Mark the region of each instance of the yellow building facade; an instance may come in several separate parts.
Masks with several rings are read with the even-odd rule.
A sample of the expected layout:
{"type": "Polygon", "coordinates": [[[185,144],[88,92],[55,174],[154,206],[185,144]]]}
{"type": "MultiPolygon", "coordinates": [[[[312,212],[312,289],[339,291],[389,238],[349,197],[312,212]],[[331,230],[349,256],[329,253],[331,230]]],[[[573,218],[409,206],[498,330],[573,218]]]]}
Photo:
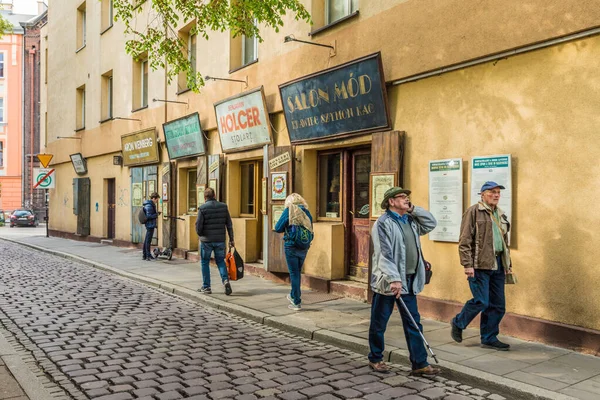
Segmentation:
{"type": "MultiPolygon", "coordinates": [[[[201,188],[215,186],[220,200],[228,203],[234,222],[237,246],[246,261],[275,274],[287,271],[280,237],[271,230],[283,202],[280,197],[295,191],[306,197],[315,220],[315,240],[304,265],[305,282],[340,291],[366,287],[369,274],[369,230],[377,210],[375,180],[390,178],[412,190],[412,203],[430,208],[429,161],[462,158],[462,210],[476,201],[470,191],[473,156],[510,155],[512,254],[518,285],[507,287],[506,332],[588,350],[597,346],[600,328],[600,299],[594,283],[600,280],[600,271],[593,267],[600,254],[596,241],[600,215],[593,205],[600,192],[598,185],[600,145],[598,138],[600,95],[600,32],[597,27],[600,11],[592,2],[568,1],[499,2],[459,1],[353,1],[340,8],[335,1],[305,0],[315,25],[311,26],[288,17],[280,33],[265,29],[260,43],[250,38],[231,38],[229,33],[211,33],[209,40],[189,37],[190,22],[178,27],[202,75],[233,80],[208,80],[200,95],[187,91],[181,79],[167,84],[163,70],[152,71],[144,60],[133,60],[126,52],[122,26],[106,22],[107,2],[68,0],[60,8],[51,4],[42,42],[49,54],[42,64],[49,77],[42,89],[42,116],[47,153],[55,155],[51,165],[56,171],[56,189],[50,190],[50,229],[54,235],[126,245],[141,243],[136,211],[153,190],[160,194],[161,217],[155,244],[166,247],[175,236],[179,256],[193,257],[199,246],[194,227],[201,188]],[[371,111],[355,112],[337,131],[329,124],[319,133],[308,126],[305,138],[298,140],[284,93],[296,83],[309,85],[323,83],[330,70],[345,74],[359,60],[372,55],[379,60],[386,124],[356,128],[371,111]],[[236,125],[219,124],[217,105],[233,98],[228,110],[236,113],[252,92],[262,94],[265,112],[237,114],[237,124],[263,122],[267,143],[240,136],[237,148],[224,142],[236,125]],[[181,118],[196,118],[200,127],[194,135],[205,151],[186,153],[164,134],[181,118]],[[140,146],[149,146],[155,156],[134,147],[131,160],[123,139],[142,132],[140,146]],[[77,174],[70,156],[80,153],[88,169],[77,174]],[[290,40],[285,36],[327,46],[319,47],[290,40]]],[[[424,256],[433,264],[434,278],[423,294],[421,302],[425,315],[446,321],[470,295],[459,261],[456,242],[423,239],[424,256]]],[[[311,99],[310,91],[294,105],[319,115],[319,95],[311,99]]],[[[148,20],[148,1],[137,19],[139,25],[148,20]]],[[[371,87],[362,81],[364,92],[371,87]]]]}

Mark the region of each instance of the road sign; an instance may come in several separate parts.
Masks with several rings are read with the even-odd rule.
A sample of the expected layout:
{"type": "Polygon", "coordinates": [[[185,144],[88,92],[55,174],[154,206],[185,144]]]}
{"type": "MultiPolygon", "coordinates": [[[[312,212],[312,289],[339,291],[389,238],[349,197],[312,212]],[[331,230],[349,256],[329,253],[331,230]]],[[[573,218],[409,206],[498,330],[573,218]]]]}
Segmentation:
{"type": "Polygon", "coordinates": [[[53,155],[51,154],[38,154],[37,157],[41,164],[42,164],[43,168],[47,168],[49,164],[53,157],[53,155]]]}
{"type": "Polygon", "coordinates": [[[34,168],[33,181],[34,189],[38,188],[43,189],[51,189],[55,188],[55,169],[53,168],[47,169],[49,168],[34,168]]]}

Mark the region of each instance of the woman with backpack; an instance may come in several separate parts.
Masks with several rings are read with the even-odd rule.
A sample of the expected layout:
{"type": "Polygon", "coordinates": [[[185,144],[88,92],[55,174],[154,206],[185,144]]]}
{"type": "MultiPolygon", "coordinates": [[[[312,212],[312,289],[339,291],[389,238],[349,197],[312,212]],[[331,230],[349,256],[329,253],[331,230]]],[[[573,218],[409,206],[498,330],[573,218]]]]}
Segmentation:
{"type": "Polygon", "coordinates": [[[285,199],[285,208],[274,229],[277,233],[284,233],[285,251],[286,259],[290,276],[291,288],[291,292],[287,296],[288,301],[291,303],[288,308],[295,311],[301,311],[301,297],[300,284],[302,267],[312,240],[314,236],[313,234],[312,217],[308,210],[308,206],[304,198],[297,193],[293,193],[285,199]]]}

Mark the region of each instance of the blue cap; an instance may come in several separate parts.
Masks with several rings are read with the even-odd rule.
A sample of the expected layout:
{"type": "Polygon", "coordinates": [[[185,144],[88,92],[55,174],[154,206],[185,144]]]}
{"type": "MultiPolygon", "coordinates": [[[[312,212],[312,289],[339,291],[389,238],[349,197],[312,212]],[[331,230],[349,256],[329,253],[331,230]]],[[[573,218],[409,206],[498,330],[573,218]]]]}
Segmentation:
{"type": "Polygon", "coordinates": [[[505,187],[493,181],[486,181],[482,186],[479,194],[482,194],[484,191],[489,190],[496,188],[505,189],[505,187]]]}

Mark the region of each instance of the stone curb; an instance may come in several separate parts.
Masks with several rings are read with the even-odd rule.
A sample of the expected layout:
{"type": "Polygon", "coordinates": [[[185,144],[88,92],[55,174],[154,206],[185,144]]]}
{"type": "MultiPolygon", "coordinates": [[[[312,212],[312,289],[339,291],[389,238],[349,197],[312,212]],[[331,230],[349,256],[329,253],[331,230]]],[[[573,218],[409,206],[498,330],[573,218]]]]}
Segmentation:
{"type": "MultiPolygon", "coordinates": [[[[183,298],[209,306],[286,332],[360,353],[365,354],[369,353],[368,340],[325,329],[319,329],[315,330],[298,327],[283,321],[273,321],[274,316],[246,307],[224,301],[201,294],[193,290],[177,285],[120,270],[102,263],[91,261],[75,255],[43,247],[6,238],[0,238],[7,241],[67,259],[73,260],[92,267],[160,289],[183,298]]],[[[550,400],[578,400],[573,397],[534,386],[447,361],[441,360],[439,364],[444,369],[443,373],[444,377],[453,379],[472,386],[482,386],[491,391],[498,391],[512,400],[527,400],[531,399],[550,400]]],[[[390,346],[384,353],[385,361],[405,364],[410,363],[408,351],[390,346]]]]}
{"type": "Polygon", "coordinates": [[[41,382],[30,369],[6,339],[0,331],[0,352],[2,361],[30,400],[46,400],[54,398],[46,389],[41,382]]]}

